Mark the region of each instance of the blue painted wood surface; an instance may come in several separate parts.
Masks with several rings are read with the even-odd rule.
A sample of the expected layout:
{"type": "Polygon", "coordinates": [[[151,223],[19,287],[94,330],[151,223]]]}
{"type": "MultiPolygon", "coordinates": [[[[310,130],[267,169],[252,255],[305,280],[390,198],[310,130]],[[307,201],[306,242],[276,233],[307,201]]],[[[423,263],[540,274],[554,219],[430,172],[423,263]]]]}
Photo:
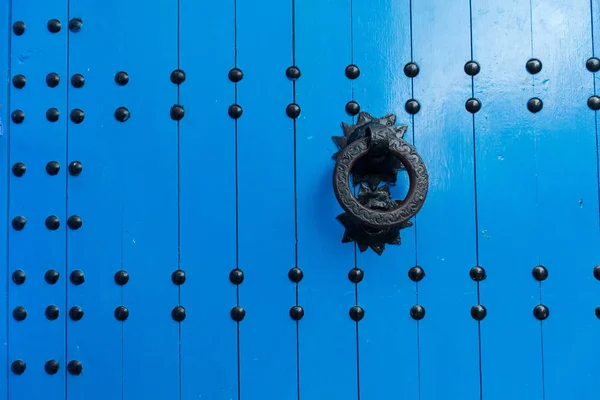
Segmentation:
{"type": "MultiPolygon", "coordinates": [[[[600,5],[593,0],[525,0],[401,0],[229,0],[218,2],[170,0],[150,5],[139,0],[92,3],[79,0],[7,0],[0,3],[1,60],[0,131],[0,241],[0,327],[0,400],[70,399],[297,400],[343,399],[502,400],[595,399],[599,352],[598,281],[592,272],[600,262],[598,113],[587,106],[588,97],[599,94],[600,74],[586,70],[587,58],[600,55],[600,5]],[[402,246],[388,245],[382,257],[341,241],[345,229],[335,218],[341,211],[332,190],[334,136],[343,133],[340,124],[357,122],[344,107],[351,100],[376,118],[393,112],[429,168],[430,188],[424,208],[401,233],[402,246]],[[530,58],[540,58],[543,68],[533,75],[524,67],[530,58]],[[528,111],[526,102],[536,96],[544,102],[538,114],[528,111]],[[50,304],[59,307],[59,319],[50,322],[43,313],[50,304]],[[364,308],[365,317],[356,323],[348,313],[353,305],[364,308]],[[421,282],[411,281],[408,270],[418,266],[426,272],[421,282]],[[410,78],[402,71],[409,61],[419,65],[419,75],[410,78]],[[549,278],[537,282],[532,272],[537,265],[547,268],[549,278]],[[473,114],[465,109],[468,98],[479,99],[482,109],[473,114]],[[123,105],[131,112],[129,120],[118,122],[114,111],[123,105]],[[348,273],[355,267],[365,272],[362,282],[351,283],[348,273]],[[549,308],[549,317],[541,322],[533,313],[538,304],[549,308]],[[359,66],[360,76],[351,80],[343,72],[350,63],[359,66]],[[418,100],[420,111],[412,116],[404,108],[408,99],[418,100]],[[482,70],[472,78],[463,68],[472,59],[482,70]],[[58,360],[60,368],[53,376],[43,369],[48,360],[58,360]],[[114,316],[116,307],[126,306],[130,314],[123,323],[114,316]],[[48,73],[58,73],[61,82],[52,89],[45,83],[48,73]],[[185,80],[178,85],[169,78],[176,68],[185,71],[185,80]],[[80,229],[68,228],[67,219],[75,214],[83,219],[80,229]],[[26,307],[28,318],[19,322],[12,316],[16,307],[26,307]],[[75,160],[83,164],[81,175],[70,175],[68,165],[75,160]],[[19,215],[28,219],[23,230],[13,229],[11,221],[19,215]],[[415,320],[409,311],[417,305],[426,309],[424,319],[415,320]],[[472,315],[472,307],[481,305],[488,313],[478,322],[472,315]],[[285,114],[290,102],[302,109],[296,120],[285,114]],[[57,122],[47,121],[46,111],[54,106],[61,112],[57,122]],[[285,76],[289,66],[297,66],[302,74],[296,81],[285,76]],[[19,19],[25,22],[25,34],[18,36],[10,30],[19,19]],[[234,307],[243,307],[246,316],[237,323],[230,314],[234,307]],[[487,277],[478,283],[469,274],[480,265],[487,277]],[[44,220],[57,215],[61,227],[49,231],[44,220]],[[17,161],[27,164],[22,178],[10,171],[17,161]],[[295,322],[289,313],[292,306],[302,306],[303,317],[295,322]],[[11,83],[17,73],[28,77],[22,90],[11,83]],[[50,268],[60,273],[55,285],[43,279],[50,268]],[[61,164],[56,177],[45,171],[50,160],[61,164]],[[28,275],[21,286],[11,280],[16,269],[28,275]],[[113,278],[123,269],[130,280],[120,287],[113,278]],[[74,306],[83,309],[83,319],[75,321],[68,314],[74,306]],[[75,108],[86,113],[81,124],[69,119],[75,108]],[[17,359],[27,363],[20,376],[10,369],[17,359]],[[304,274],[297,284],[287,275],[293,267],[304,274]],[[181,106],[185,115],[177,122],[171,114],[173,106],[181,106]],[[82,270],[86,280],[77,286],[69,276],[82,270]],[[74,74],[84,75],[85,84],[78,88],[70,82],[74,74]],[[46,23],[57,17],[61,30],[52,34],[46,23]],[[236,286],[229,275],[238,268],[245,276],[236,286]],[[237,66],[244,76],[236,83],[227,76],[237,66]],[[79,376],[67,370],[71,361],[82,362],[79,376]],[[14,110],[26,113],[22,124],[10,121],[14,110]],[[185,319],[174,322],[172,310],[185,308],[185,319]],[[84,20],[80,31],[68,29],[72,18],[84,20]],[[235,103],[244,110],[237,120],[228,113],[235,103]],[[114,81],[120,70],[130,77],[124,86],[114,81]],[[180,286],[171,279],[176,270],[187,277],[180,286]]],[[[408,175],[403,171],[392,191],[397,198],[407,193],[408,175]]]]}

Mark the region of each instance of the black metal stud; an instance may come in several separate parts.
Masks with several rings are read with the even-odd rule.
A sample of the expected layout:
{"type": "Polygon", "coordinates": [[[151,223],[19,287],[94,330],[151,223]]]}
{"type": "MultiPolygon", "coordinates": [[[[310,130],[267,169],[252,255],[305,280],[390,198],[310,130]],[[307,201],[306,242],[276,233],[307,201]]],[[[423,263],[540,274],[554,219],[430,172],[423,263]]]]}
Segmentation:
{"type": "Polygon", "coordinates": [[[237,104],[232,104],[228,109],[228,114],[231,118],[236,119],[237,119],[242,116],[243,111],[242,107],[237,104]]]}
{"type": "Polygon", "coordinates": [[[531,74],[535,74],[539,73],[542,69],[542,64],[540,60],[538,59],[533,58],[529,60],[528,60],[526,64],[526,68],[529,73],[531,74]]]}
{"type": "Polygon", "coordinates": [[[363,308],[359,306],[353,306],[349,311],[350,318],[355,321],[357,322],[363,319],[365,313],[363,308]]]}
{"type": "Polygon", "coordinates": [[[595,313],[596,317],[600,319],[600,306],[598,306],[597,308],[596,306],[595,313]]]}
{"type": "Polygon", "coordinates": [[[353,268],[349,271],[348,276],[349,280],[354,283],[358,283],[362,281],[364,277],[364,271],[359,268],[354,267],[356,268],[353,268]]]}
{"type": "Polygon", "coordinates": [[[486,308],[482,305],[478,304],[479,305],[474,305],[471,309],[471,317],[477,321],[481,321],[486,317],[487,313],[487,312],[486,308]]]}
{"type": "Polygon", "coordinates": [[[413,306],[410,310],[410,316],[415,320],[420,320],[424,318],[426,312],[423,306],[417,304],[413,306]]]}
{"type": "Polygon", "coordinates": [[[46,117],[49,122],[54,122],[58,121],[60,113],[58,109],[54,108],[51,108],[46,111],[46,117]]]}
{"type": "Polygon", "coordinates": [[[243,72],[238,68],[234,68],[230,70],[228,74],[228,77],[230,81],[235,83],[240,82],[243,78],[243,72]]]}
{"type": "Polygon", "coordinates": [[[294,103],[290,103],[286,108],[286,112],[287,116],[293,119],[297,118],[300,114],[301,111],[300,106],[294,103]]]}
{"type": "Polygon", "coordinates": [[[24,34],[25,30],[25,23],[22,21],[16,21],[13,25],[13,33],[18,36],[20,36],[24,34]]]}
{"type": "Polygon", "coordinates": [[[170,79],[172,83],[179,85],[185,81],[186,77],[186,75],[184,71],[179,69],[175,69],[170,75],[170,79]]]}
{"type": "Polygon", "coordinates": [[[70,163],[68,168],[70,175],[74,176],[78,176],[82,171],[82,163],[78,161],[74,161],[70,163]]]}
{"type": "Polygon", "coordinates": [[[115,283],[116,283],[120,286],[124,286],[129,280],[129,275],[127,271],[121,270],[117,272],[116,272],[114,276],[115,283]]]}
{"type": "Polygon", "coordinates": [[[73,360],[68,363],[67,368],[68,372],[72,375],[79,375],[81,374],[83,369],[82,364],[82,363],[76,360],[73,360]]]}
{"type": "Polygon", "coordinates": [[[596,72],[600,71],[600,59],[596,57],[592,57],[588,59],[586,63],[586,68],[591,72],[596,72]]]}
{"type": "Polygon", "coordinates": [[[12,279],[13,281],[16,285],[20,285],[24,283],[26,280],[26,275],[24,271],[20,270],[15,270],[12,275],[12,279]]]}
{"type": "Polygon", "coordinates": [[[24,75],[20,74],[16,75],[15,75],[12,80],[13,86],[18,89],[22,89],[26,84],[26,78],[24,75]]]}
{"type": "Polygon", "coordinates": [[[527,103],[527,107],[530,112],[535,113],[541,111],[543,107],[543,103],[541,99],[537,98],[531,98],[527,103]]]}
{"type": "Polygon", "coordinates": [[[78,306],[73,306],[69,311],[69,316],[72,320],[77,321],[81,320],[83,318],[84,314],[84,312],[82,308],[78,306]]]}
{"type": "Polygon", "coordinates": [[[11,363],[11,370],[14,374],[19,375],[23,374],[25,372],[26,368],[26,363],[22,360],[16,360],[11,363]]]}
{"type": "Polygon", "coordinates": [[[18,162],[13,165],[12,170],[13,174],[17,177],[21,177],[25,174],[26,170],[26,168],[25,164],[21,162],[18,162]]]}
{"type": "Polygon", "coordinates": [[[12,112],[11,117],[11,118],[14,123],[19,124],[23,122],[25,117],[24,112],[21,110],[16,110],[12,112]]]}
{"type": "Polygon", "coordinates": [[[126,85],[129,81],[129,77],[128,73],[124,71],[121,71],[116,74],[115,75],[115,81],[118,85],[122,86],[126,85]]]}
{"type": "Polygon", "coordinates": [[[72,271],[69,278],[70,278],[71,283],[77,286],[83,284],[85,281],[85,277],[84,273],[80,270],[75,270],[73,271],[72,271]]]}
{"type": "Polygon", "coordinates": [[[83,75],[79,74],[76,74],[72,76],[70,81],[72,86],[75,88],[80,88],[84,86],[85,84],[85,79],[83,75]]]}
{"type": "Polygon", "coordinates": [[[120,321],[124,321],[128,318],[129,314],[129,313],[128,309],[124,306],[119,306],[115,309],[114,314],[115,318],[120,321]]]}
{"type": "Polygon", "coordinates": [[[13,311],[12,315],[15,320],[20,322],[21,321],[25,320],[27,316],[27,312],[25,308],[21,306],[17,306],[13,311]]]}
{"type": "Polygon", "coordinates": [[[303,277],[303,273],[301,269],[297,267],[293,267],[288,273],[288,277],[291,281],[295,283],[299,283],[302,279],[303,277]]]}
{"type": "Polygon", "coordinates": [[[53,269],[51,269],[45,272],[44,278],[47,283],[51,285],[56,284],[58,281],[60,276],[59,272],[53,269]]]}
{"type": "Polygon", "coordinates": [[[71,111],[70,116],[71,121],[76,124],[81,124],[79,123],[83,122],[85,115],[82,109],[75,109],[71,111]]]}
{"type": "Polygon", "coordinates": [[[171,315],[173,320],[177,322],[179,322],[183,321],[186,317],[186,313],[185,308],[181,306],[176,306],[172,311],[171,315]]]}
{"type": "Polygon", "coordinates": [[[408,276],[412,281],[417,282],[421,281],[424,277],[425,275],[423,268],[419,266],[415,266],[411,268],[410,268],[408,272],[408,276]]]}
{"type": "Polygon", "coordinates": [[[300,78],[301,74],[301,72],[298,67],[294,66],[291,66],[286,69],[286,77],[291,80],[296,80],[300,78]]]}
{"type": "Polygon", "coordinates": [[[184,116],[184,108],[180,105],[175,104],[171,107],[170,111],[170,115],[171,119],[178,121],[182,119],[184,116]]]}
{"type": "Polygon", "coordinates": [[[234,321],[239,322],[243,320],[245,316],[246,312],[243,308],[239,306],[236,306],[231,309],[230,314],[231,317],[234,321]]]}
{"type": "Polygon", "coordinates": [[[596,95],[594,95],[590,97],[589,98],[587,102],[588,106],[591,110],[597,111],[600,110],[600,97],[596,95]]]}
{"type": "Polygon", "coordinates": [[[74,18],[69,21],[69,30],[73,32],[78,32],[81,30],[82,24],[82,20],[79,18],[74,18]]]}
{"type": "Polygon", "coordinates": [[[242,283],[244,279],[244,274],[242,270],[238,268],[235,268],[230,272],[229,277],[230,282],[236,285],[238,285],[242,283]]]}
{"type": "Polygon", "coordinates": [[[598,265],[594,267],[593,272],[594,277],[598,280],[600,280],[600,265],[598,265]]]}
{"type": "Polygon", "coordinates": [[[290,316],[293,320],[298,321],[302,319],[304,315],[304,311],[302,307],[300,306],[292,306],[289,312],[290,316]]]}
{"type": "Polygon", "coordinates": [[[46,217],[45,224],[46,228],[53,231],[57,230],[60,226],[60,223],[58,217],[54,215],[53,215],[46,217]]]}
{"type": "Polygon", "coordinates": [[[480,66],[476,61],[470,60],[472,61],[469,61],[465,64],[464,69],[465,73],[470,76],[476,76],[480,71],[480,66]]]}
{"type": "Polygon", "coordinates": [[[346,67],[345,72],[346,77],[352,80],[357,79],[360,75],[360,71],[359,67],[353,64],[351,64],[346,67]]]}
{"type": "Polygon", "coordinates": [[[543,281],[548,278],[548,273],[547,268],[541,265],[537,265],[539,266],[534,267],[532,271],[532,274],[535,279],[539,281],[543,281]]]}
{"type": "Polygon", "coordinates": [[[474,266],[476,267],[472,267],[469,273],[471,279],[478,282],[486,279],[486,274],[485,269],[479,266],[474,266]]]}
{"type": "Polygon", "coordinates": [[[57,373],[59,369],[59,362],[56,360],[50,360],[46,362],[44,368],[45,372],[50,375],[53,375],[57,373]]]}
{"type": "Polygon", "coordinates": [[[345,109],[345,110],[349,115],[353,116],[357,115],[360,111],[360,105],[355,101],[350,101],[346,104],[345,109]]]}
{"type": "Polygon", "coordinates": [[[127,108],[122,106],[122,107],[117,108],[114,114],[116,120],[120,122],[124,122],[128,120],[130,117],[130,112],[127,108]]]}
{"type": "Polygon", "coordinates": [[[533,311],[535,318],[539,320],[545,320],[549,315],[549,310],[545,305],[541,304],[536,306],[535,307],[533,311]]]}
{"type": "Polygon", "coordinates": [[[67,221],[67,224],[71,229],[76,230],[82,227],[82,219],[80,216],[74,215],[72,216],[70,216],[67,221]]]}
{"type": "Polygon", "coordinates": [[[48,31],[52,33],[58,33],[61,29],[61,24],[59,20],[57,19],[52,19],[48,21],[47,26],[48,31]]]}
{"type": "Polygon", "coordinates": [[[54,161],[51,161],[47,163],[45,168],[47,173],[52,176],[54,176],[58,174],[60,169],[60,165],[58,162],[54,161]]]}
{"type": "Polygon", "coordinates": [[[405,65],[403,70],[405,75],[409,78],[415,78],[419,73],[419,68],[417,64],[413,62],[410,62],[405,65]]]}
{"type": "Polygon", "coordinates": [[[420,110],[420,105],[418,101],[414,99],[411,99],[407,101],[405,105],[405,109],[409,114],[413,115],[419,112],[420,110]]]}
{"type": "Polygon", "coordinates": [[[55,305],[51,305],[47,307],[45,311],[45,315],[47,319],[52,321],[58,319],[59,315],[59,308],[55,305]]]}
{"type": "Polygon", "coordinates": [[[53,88],[57,87],[60,81],[60,78],[58,74],[56,73],[51,73],[46,76],[46,83],[48,87],[53,88]]]}
{"type": "Polygon", "coordinates": [[[25,217],[21,216],[16,216],[18,217],[13,218],[12,222],[12,226],[15,230],[19,231],[23,229],[25,226],[27,221],[25,217]]]}
{"type": "Polygon", "coordinates": [[[473,114],[477,113],[481,108],[481,102],[477,99],[473,98],[469,98],[471,99],[468,99],[465,105],[466,110],[473,114]]]}
{"type": "Polygon", "coordinates": [[[176,285],[181,285],[185,283],[186,279],[186,274],[184,270],[178,269],[173,272],[171,276],[172,282],[176,285]]]}

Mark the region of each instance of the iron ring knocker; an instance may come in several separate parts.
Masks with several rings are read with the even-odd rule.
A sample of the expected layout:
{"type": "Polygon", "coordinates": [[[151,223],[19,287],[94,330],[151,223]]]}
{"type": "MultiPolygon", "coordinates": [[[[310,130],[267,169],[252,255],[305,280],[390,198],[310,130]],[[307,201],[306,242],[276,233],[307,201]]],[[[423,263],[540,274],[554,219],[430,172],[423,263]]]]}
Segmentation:
{"type": "Polygon", "coordinates": [[[333,177],[334,192],[338,202],[345,212],[337,217],[346,229],[342,242],[355,241],[362,252],[371,247],[377,254],[382,254],[386,244],[400,244],[400,230],[412,225],[409,220],[423,207],[428,189],[428,173],[423,161],[413,146],[402,138],[407,126],[394,126],[396,117],[392,114],[379,118],[375,118],[364,112],[359,114],[357,125],[342,124],[345,136],[333,137],[340,151],[333,156],[336,160],[333,177]],[[409,189],[405,200],[393,200],[389,188],[390,183],[396,183],[398,169],[405,169],[409,177],[409,189]],[[360,185],[358,197],[355,197],[351,188],[350,177],[354,186],[360,185]],[[384,186],[379,186],[381,182],[385,182],[384,186]]]}

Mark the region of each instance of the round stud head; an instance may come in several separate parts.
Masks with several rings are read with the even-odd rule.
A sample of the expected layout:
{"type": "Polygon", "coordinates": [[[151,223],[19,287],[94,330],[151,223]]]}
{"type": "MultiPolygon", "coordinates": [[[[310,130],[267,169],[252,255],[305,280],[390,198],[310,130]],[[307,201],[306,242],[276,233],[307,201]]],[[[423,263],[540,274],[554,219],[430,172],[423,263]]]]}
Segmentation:
{"type": "Polygon", "coordinates": [[[482,305],[478,304],[479,305],[474,305],[471,309],[471,317],[477,321],[481,321],[486,317],[487,313],[487,312],[486,308],[482,305]]]}
{"type": "Polygon", "coordinates": [[[597,308],[596,306],[595,313],[596,317],[600,319],[600,306],[598,306],[597,308]]]}
{"type": "Polygon", "coordinates": [[[364,271],[359,268],[354,267],[356,268],[353,268],[349,271],[348,276],[349,280],[354,283],[358,283],[362,281],[364,277],[364,271]]]}
{"type": "Polygon", "coordinates": [[[46,164],[46,172],[51,176],[55,176],[59,173],[60,169],[60,164],[56,161],[51,161],[46,164]]]}
{"type": "Polygon", "coordinates": [[[542,69],[542,64],[540,60],[538,59],[533,58],[529,60],[528,60],[526,64],[526,70],[531,74],[535,74],[539,73],[542,69]]]}
{"type": "Polygon", "coordinates": [[[534,278],[538,281],[543,281],[548,278],[548,273],[547,268],[541,265],[537,265],[539,266],[534,267],[532,271],[532,274],[534,278]]]}
{"type": "Polygon", "coordinates": [[[120,286],[124,286],[129,280],[129,275],[127,271],[121,270],[117,272],[116,272],[114,276],[115,283],[119,285],[120,286]]]}
{"type": "Polygon", "coordinates": [[[124,122],[128,120],[130,117],[130,112],[127,108],[122,106],[116,109],[114,115],[116,120],[120,122],[124,122]]]}
{"type": "Polygon", "coordinates": [[[17,177],[21,177],[25,174],[26,170],[26,167],[24,163],[20,162],[13,164],[12,170],[13,174],[17,177]]]}
{"type": "Polygon", "coordinates": [[[57,373],[59,369],[59,362],[56,360],[50,360],[45,363],[44,368],[45,372],[49,375],[53,375],[57,373]]]}
{"type": "Polygon", "coordinates": [[[238,306],[236,306],[231,309],[230,314],[231,317],[234,321],[239,322],[243,320],[245,316],[245,311],[242,307],[238,306]]]}
{"type": "Polygon", "coordinates": [[[70,216],[67,221],[67,225],[73,230],[77,230],[77,229],[81,228],[82,224],[82,219],[80,216],[74,215],[72,216],[70,216]]]}
{"type": "Polygon", "coordinates": [[[46,117],[49,122],[54,122],[58,121],[60,113],[58,109],[54,108],[51,108],[46,111],[46,117]]]}
{"type": "Polygon", "coordinates": [[[82,372],[83,368],[81,362],[80,362],[76,360],[73,360],[68,363],[67,368],[68,372],[72,375],[80,375],[82,372]]]}
{"type": "Polygon", "coordinates": [[[234,68],[230,70],[228,74],[228,77],[230,81],[235,83],[240,82],[243,78],[243,72],[238,68],[234,68]]]}
{"type": "Polygon", "coordinates": [[[286,77],[291,80],[296,80],[300,78],[301,74],[301,73],[298,67],[294,66],[291,66],[286,69],[286,77]]]}
{"type": "Polygon", "coordinates": [[[80,88],[84,86],[85,84],[85,79],[83,75],[79,74],[76,74],[71,77],[71,85],[75,88],[80,88]]]}
{"type": "Polygon", "coordinates": [[[119,321],[124,321],[128,318],[129,314],[129,313],[128,309],[124,306],[119,306],[115,309],[114,314],[115,318],[119,321]]]}
{"type": "Polygon", "coordinates": [[[85,281],[85,277],[84,273],[80,270],[76,270],[72,271],[69,277],[71,283],[77,286],[83,284],[85,281]]]}
{"type": "Polygon", "coordinates": [[[347,66],[345,70],[345,74],[347,78],[352,80],[357,79],[360,75],[360,71],[359,67],[353,64],[351,64],[347,66]]]}
{"type": "Polygon", "coordinates": [[[410,310],[410,317],[417,321],[423,319],[426,313],[424,307],[420,305],[414,305],[410,310]]]}
{"type": "Polygon", "coordinates": [[[75,109],[71,111],[70,116],[71,121],[76,124],[79,124],[83,122],[85,115],[82,109],[75,109]]]}
{"type": "Polygon", "coordinates": [[[425,274],[423,268],[419,266],[415,266],[411,268],[410,268],[408,272],[408,277],[414,282],[418,282],[422,280],[424,278],[425,274]]]}
{"type": "Polygon", "coordinates": [[[541,99],[537,98],[531,98],[527,103],[527,107],[530,112],[535,113],[541,111],[543,107],[543,103],[541,99]]]}
{"type": "Polygon", "coordinates": [[[470,60],[472,61],[469,61],[465,64],[464,69],[465,73],[470,76],[476,76],[480,71],[480,66],[476,61],[470,60]]]}
{"type": "Polygon", "coordinates": [[[293,306],[290,310],[289,315],[290,313],[290,316],[293,320],[298,321],[302,319],[304,315],[304,311],[302,307],[300,306],[293,306]]]}
{"type": "Polygon", "coordinates": [[[11,370],[14,374],[19,375],[23,374],[25,372],[26,368],[26,363],[22,360],[16,360],[11,363],[11,370]]]}
{"type": "Polygon", "coordinates": [[[60,78],[58,74],[54,73],[51,73],[46,76],[46,83],[48,87],[53,88],[57,87],[60,81],[60,78]]]}
{"type": "Polygon", "coordinates": [[[11,113],[11,117],[12,121],[16,124],[21,124],[24,120],[25,116],[23,111],[21,110],[16,110],[11,113]]]}
{"type": "Polygon", "coordinates": [[[172,83],[179,85],[185,81],[186,77],[186,75],[184,71],[179,69],[177,69],[171,72],[170,79],[172,83]]]}
{"type": "Polygon", "coordinates": [[[600,280],[600,265],[598,265],[594,267],[593,272],[594,277],[598,280],[600,280]]]}
{"type": "Polygon", "coordinates": [[[243,112],[242,107],[237,104],[232,104],[228,109],[228,114],[231,118],[236,119],[240,118],[243,112]]]}
{"type": "Polygon", "coordinates": [[[229,277],[230,282],[236,285],[238,285],[242,283],[244,279],[244,274],[242,270],[238,268],[235,268],[230,272],[229,277]]]}
{"type": "Polygon", "coordinates": [[[81,320],[83,318],[84,314],[84,312],[82,308],[78,306],[73,306],[69,311],[69,316],[72,320],[77,321],[81,320]]]}
{"type": "Polygon", "coordinates": [[[363,308],[359,306],[354,306],[350,309],[349,314],[351,319],[357,322],[363,319],[365,313],[363,308]]]}
{"type": "Polygon", "coordinates": [[[596,57],[592,57],[588,59],[586,63],[586,67],[589,71],[594,73],[600,71],[600,59],[596,57]]]}
{"type": "Polygon", "coordinates": [[[18,216],[14,218],[13,217],[12,224],[13,229],[17,230],[18,231],[22,230],[25,226],[27,221],[24,216],[18,216]]]}
{"type": "Polygon", "coordinates": [[[303,277],[303,273],[301,269],[296,267],[293,267],[288,273],[288,277],[291,281],[295,283],[299,283],[302,279],[303,277]]]}
{"type": "Polygon", "coordinates": [[[45,273],[44,278],[47,283],[51,285],[53,285],[57,283],[59,279],[60,275],[59,272],[53,269],[50,269],[45,273]]]}
{"type": "Polygon", "coordinates": [[[294,103],[290,103],[286,108],[286,112],[287,116],[293,119],[297,118],[300,114],[301,111],[300,106],[294,103]]]}
{"type": "Polygon", "coordinates": [[[350,101],[346,104],[345,109],[345,110],[349,115],[353,116],[357,115],[360,111],[360,105],[355,101],[350,101]]]}
{"type": "Polygon", "coordinates": [[[596,95],[594,95],[590,97],[587,102],[588,106],[591,110],[597,111],[600,110],[600,97],[596,95]]]}
{"type": "Polygon", "coordinates": [[[15,75],[12,80],[13,86],[18,89],[22,89],[26,84],[26,78],[24,75],[20,74],[16,75],[15,75]]]}
{"type": "Polygon", "coordinates": [[[173,105],[170,110],[170,115],[171,119],[178,121],[181,120],[184,116],[184,108],[180,105],[173,105]]]}
{"type": "Polygon", "coordinates": [[[68,168],[69,170],[70,175],[74,176],[78,176],[82,171],[82,163],[79,161],[74,161],[70,163],[68,168]]]}
{"type": "Polygon", "coordinates": [[[59,20],[57,19],[52,19],[48,21],[47,26],[48,31],[52,33],[58,33],[61,29],[61,24],[59,20]]]}
{"type": "Polygon", "coordinates": [[[24,271],[22,270],[15,270],[12,275],[12,279],[13,281],[16,285],[20,285],[24,283],[26,280],[26,275],[24,271]]]}
{"type": "Polygon", "coordinates": [[[51,305],[47,307],[45,311],[45,315],[48,320],[56,320],[59,316],[59,308],[55,305],[51,305]]]}
{"type": "Polygon", "coordinates": [[[541,304],[536,306],[535,305],[533,312],[536,319],[541,320],[545,320],[549,315],[549,310],[545,305],[541,304]]]}
{"type": "Polygon", "coordinates": [[[469,98],[471,99],[468,99],[465,105],[466,110],[473,114],[477,113],[481,108],[481,102],[477,99],[473,98],[469,98]]]}
{"type": "Polygon", "coordinates": [[[171,278],[172,282],[176,285],[182,285],[186,280],[186,275],[185,271],[184,271],[180,269],[176,270],[172,273],[171,278]]]}
{"type": "Polygon", "coordinates": [[[413,115],[419,112],[420,110],[420,105],[418,101],[414,99],[411,99],[407,101],[405,105],[405,109],[409,114],[413,115]]]}
{"type": "Polygon", "coordinates": [[[478,282],[483,280],[486,279],[486,274],[485,269],[479,266],[474,266],[476,267],[472,267],[469,273],[471,279],[478,282]]]}
{"type": "Polygon", "coordinates": [[[404,74],[409,78],[415,78],[419,73],[419,68],[417,64],[413,62],[409,62],[411,63],[407,63],[404,67],[404,74]]]}
{"type": "Polygon", "coordinates": [[[20,322],[21,321],[25,320],[27,317],[27,312],[25,308],[21,306],[17,306],[13,311],[12,315],[15,320],[20,322]]]}
{"type": "Polygon", "coordinates": [[[124,71],[121,71],[115,74],[115,83],[120,86],[122,86],[126,85],[129,81],[129,77],[128,73],[124,71]]]}
{"type": "Polygon", "coordinates": [[[176,306],[172,311],[171,315],[173,320],[177,322],[179,322],[183,321],[186,317],[186,313],[185,308],[181,306],[176,306]]]}
{"type": "Polygon", "coordinates": [[[69,21],[69,30],[73,32],[78,32],[81,30],[82,24],[83,24],[81,19],[79,18],[74,18],[69,21]]]}
{"type": "Polygon", "coordinates": [[[22,21],[16,21],[13,25],[13,32],[16,36],[20,36],[24,34],[25,30],[25,23],[22,21]]]}

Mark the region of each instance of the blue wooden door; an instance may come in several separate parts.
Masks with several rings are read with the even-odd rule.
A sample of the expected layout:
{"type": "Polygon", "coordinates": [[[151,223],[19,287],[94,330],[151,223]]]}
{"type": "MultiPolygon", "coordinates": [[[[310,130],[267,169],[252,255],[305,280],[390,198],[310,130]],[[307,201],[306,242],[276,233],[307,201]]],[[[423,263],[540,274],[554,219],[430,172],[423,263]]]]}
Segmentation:
{"type": "MultiPolygon", "coordinates": [[[[177,0],[154,1],[0,0],[0,189],[0,333],[0,400],[332,400],[507,400],[597,400],[600,359],[600,192],[598,146],[600,4],[595,0],[177,0]],[[356,124],[359,111],[378,117],[393,113],[428,167],[429,191],[424,207],[401,233],[402,245],[388,245],[382,255],[342,241],[344,228],[335,217],[342,211],[332,189],[334,137],[343,134],[341,123],[356,124]]],[[[401,198],[407,191],[409,177],[403,170],[391,193],[401,198]]]]}

